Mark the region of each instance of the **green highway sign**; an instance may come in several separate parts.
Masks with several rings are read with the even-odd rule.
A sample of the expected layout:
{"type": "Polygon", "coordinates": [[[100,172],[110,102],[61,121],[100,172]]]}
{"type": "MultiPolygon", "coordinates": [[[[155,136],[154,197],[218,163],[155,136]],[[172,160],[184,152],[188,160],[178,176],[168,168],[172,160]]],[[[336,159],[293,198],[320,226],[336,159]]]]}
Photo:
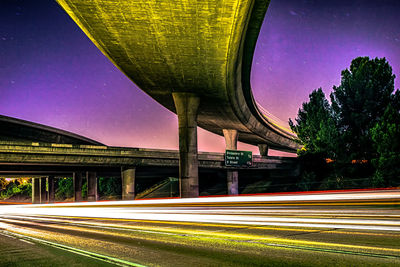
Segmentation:
{"type": "Polygon", "coordinates": [[[225,155],[225,165],[228,166],[236,167],[243,166],[252,166],[252,152],[250,151],[227,150],[226,150],[225,155]]]}

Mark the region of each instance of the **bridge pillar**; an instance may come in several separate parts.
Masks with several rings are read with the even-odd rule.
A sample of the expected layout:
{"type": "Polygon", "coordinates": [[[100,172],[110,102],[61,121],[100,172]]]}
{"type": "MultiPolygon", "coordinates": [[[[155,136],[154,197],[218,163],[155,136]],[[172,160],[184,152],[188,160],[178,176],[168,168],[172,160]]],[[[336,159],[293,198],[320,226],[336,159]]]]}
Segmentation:
{"type": "Polygon", "coordinates": [[[75,202],[79,202],[82,201],[82,173],[78,172],[74,172],[73,174],[73,178],[74,196],[74,200],[75,202]]]}
{"type": "MultiPolygon", "coordinates": [[[[228,195],[237,195],[239,194],[238,177],[238,171],[236,170],[227,170],[227,189],[228,195]]],[[[224,139],[225,137],[226,149],[229,150],[237,150],[238,133],[237,130],[229,129],[223,129],[224,139]]]]}
{"type": "Polygon", "coordinates": [[[258,146],[260,154],[263,157],[267,157],[268,155],[268,149],[269,149],[267,144],[259,144],[258,146]]]}
{"type": "Polygon", "coordinates": [[[40,202],[40,178],[32,178],[32,203],[35,204],[39,204],[40,202]]]}
{"type": "Polygon", "coordinates": [[[53,203],[55,200],[55,189],[54,176],[50,176],[47,178],[48,188],[48,198],[47,198],[49,203],[53,203]]]}
{"type": "Polygon", "coordinates": [[[42,204],[47,202],[47,177],[43,177],[39,179],[40,183],[40,203],[42,204]]]}
{"type": "Polygon", "coordinates": [[[87,200],[90,201],[97,201],[99,197],[98,196],[97,181],[97,177],[96,172],[86,172],[87,188],[87,200]]]}
{"type": "Polygon", "coordinates": [[[179,173],[180,197],[182,198],[199,197],[198,165],[197,129],[197,112],[200,102],[200,98],[194,94],[182,92],[174,92],[172,94],[176,109],[176,112],[178,116],[179,132],[179,173]]]}
{"type": "Polygon", "coordinates": [[[135,184],[136,168],[134,167],[131,167],[127,168],[122,168],[121,172],[122,184],[122,200],[134,200],[135,198],[135,184]]]}

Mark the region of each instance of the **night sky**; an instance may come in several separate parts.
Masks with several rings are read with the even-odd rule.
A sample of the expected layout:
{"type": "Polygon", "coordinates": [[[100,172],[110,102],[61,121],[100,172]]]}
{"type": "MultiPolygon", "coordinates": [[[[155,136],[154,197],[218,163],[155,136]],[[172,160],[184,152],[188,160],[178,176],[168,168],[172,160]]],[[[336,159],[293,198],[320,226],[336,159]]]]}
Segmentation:
{"type": "MultiPolygon", "coordinates": [[[[110,62],[91,42],[54,0],[0,0],[0,114],[49,125],[86,136],[109,145],[151,148],[178,149],[178,132],[176,115],[167,110],[141,91],[110,62]]],[[[400,0],[368,0],[343,1],[307,0],[272,0],[260,34],[254,58],[251,79],[254,96],[259,103],[273,114],[284,121],[295,117],[299,108],[314,88],[322,87],[325,93],[329,94],[333,85],[340,85],[340,71],[349,66],[352,59],[358,56],[386,57],[391,65],[396,76],[400,77],[400,0]]],[[[225,150],[223,138],[199,129],[199,150],[221,152],[225,150]]],[[[241,144],[238,149],[257,151],[256,147],[241,144]]],[[[395,83],[398,89],[400,82],[398,77],[395,83]]]]}

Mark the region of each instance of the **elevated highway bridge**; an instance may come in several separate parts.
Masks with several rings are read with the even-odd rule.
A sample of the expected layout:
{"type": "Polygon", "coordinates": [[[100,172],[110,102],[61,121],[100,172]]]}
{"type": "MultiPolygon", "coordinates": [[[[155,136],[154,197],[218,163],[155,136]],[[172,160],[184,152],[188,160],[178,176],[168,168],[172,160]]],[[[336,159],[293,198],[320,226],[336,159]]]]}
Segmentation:
{"type": "MultiPolygon", "coordinates": [[[[179,151],[170,150],[120,147],[110,147],[88,138],[55,128],[31,122],[0,115],[0,177],[8,178],[31,177],[33,188],[32,196],[33,203],[40,203],[53,202],[55,195],[55,178],[73,177],[74,187],[74,201],[82,201],[82,186],[85,179],[88,187],[88,201],[94,201],[99,199],[98,188],[98,176],[121,178],[123,200],[135,199],[137,193],[135,189],[136,185],[150,184],[146,180],[150,181],[170,177],[178,177],[179,151]]],[[[245,168],[234,168],[235,171],[245,172],[247,176],[259,172],[267,173],[276,172],[280,175],[284,173],[294,177],[297,170],[297,160],[292,158],[253,156],[253,166],[245,168]]],[[[224,153],[218,153],[200,152],[198,156],[201,177],[208,179],[218,174],[223,175],[233,168],[225,166],[224,153]]]]}
{"type": "Polygon", "coordinates": [[[269,2],[264,0],[251,0],[247,1],[231,0],[218,1],[214,0],[195,1],[181,0],[174,1],[138,0],[127,0],[123,1],[103,0],[84,1],[76,0],[56,0],[98,48],[124,73],[145,92],[162,105],[179,116],[180,110],[184,111],[189,103],[188,112],[196,116],[197,125],[216,134],[223,135],[223,128],[238,131],[238,140],[250,144],[257,145],[264,144],[273,149],[295,153],[299,146],[294,140],[295,136],[290,130],[278,125],[258,107],[253,97],[250,82],[250,71],[256,42],[269,2]]]}

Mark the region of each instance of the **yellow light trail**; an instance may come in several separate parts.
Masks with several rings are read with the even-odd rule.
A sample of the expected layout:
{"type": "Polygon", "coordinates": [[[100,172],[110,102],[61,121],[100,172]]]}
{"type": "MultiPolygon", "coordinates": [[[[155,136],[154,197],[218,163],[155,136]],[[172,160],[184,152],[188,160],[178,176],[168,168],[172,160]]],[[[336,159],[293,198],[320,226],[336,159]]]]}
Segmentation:
{"type": "Polygon", "coordinates": [[[72,203],[48,205],[31,205],[7,207],[0,208],[0,214],[51,216],[86,217],[99,218],[98,214],[102,214],[101,218],[139,220],[173,221],[180,222],[247,225],[318,228],[337,228],[388,231],[400,231],[400,223],[396,216],[382,220],[378,218],[333,218],[313,218],[301,216],[294,217],[276,216],[265,214],[266,208],[271,205],[278,206],[300,206],[296,208],[303,206],[325,206],[347,205],[358,206],[362,205],[375,206],[389,205],[398,206],[400,197],[400,190],[387,190],[389,191],[318,194],[267,195],[259,196],[219,197],[186,199],[147,200],[102,202],[94,203],[72,203]],[[238,210],[237,207],[247,207],[238,210]],[[258,212],[252,212],[258,208],[258,212]]]}
{"type": "MultiPolygon", "coordinates": [[[[94,226],[103,229],[134,230],[148,234],[164,234],[182,236],[187,238],[210,239],[217,241],[229,242],[236,242],[252,244],[256,244],[275,247],[300,249],[349,254],[378,257],[399,258],[400,256],[400,249],[359,245],[355,245],[339,243],[301,240],[297,240],[285,238],[280,238],[268,236],[263,236],[252,234],[241,234],[225,232],[219,232],[207,230],[194,230],[178,228],[177,229],[152,227],[151,228],[140,226],[133,227],[124,225],[115,227],[112,225],[105,225],[100,223],[92,224],[78,222],[71,225],[79,228],[70,228],[76,230],[88,232],[96,232],[96,229],[83,229],[78,226],[94,226]],[[381,253],[396,253],[389,255],[381,253]]],[[[66,225],[53,225],[53,224],[48,227],[53,228],[66,229],[66,225]]],[[[123,234],[113,232],[113,235],[122,236],[126,236],[123,234]]],[[[3,221],[13,222],[15,220],[6,220],[3,221]]]]}

